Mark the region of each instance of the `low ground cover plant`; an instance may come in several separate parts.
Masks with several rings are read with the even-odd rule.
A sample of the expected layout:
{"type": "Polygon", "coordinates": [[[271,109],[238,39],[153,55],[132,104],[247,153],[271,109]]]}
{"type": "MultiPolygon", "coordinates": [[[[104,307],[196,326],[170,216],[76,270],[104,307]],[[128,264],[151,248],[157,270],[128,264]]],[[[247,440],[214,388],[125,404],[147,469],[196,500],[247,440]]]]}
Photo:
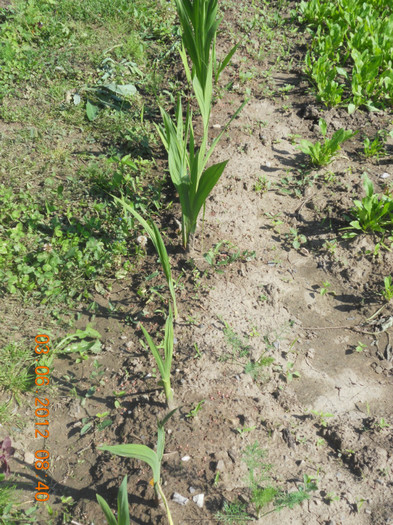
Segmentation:
{"type": "Polygon", "coordinates": [[[220,521],[230,523],[242,523],[256,519],[262,518],[274,512],[277,512],[285,508],[291,509],[311,497],[311,493],[318,488],[314,478],[304,474],[302,485],[297,485],[297,491],[287,492],[274,485],[269,473],[272,469],[272,465],[265,462],[267,451],[261,448],[258,442],[247,446],[243,452],[243,460],[247,466],[248,470],[248,481],[250,496],[250,502],[254,512],[251,512],[251,507],[248,511],[247,505],[239,502],[225,502],[221,511],[216,514],[216,518],[220,521]]]}
{"type": "Polygon", "coordinates": [[[330,163],[334,157],[340,150],[343,143],[357,134],[358,133],[351,130],[347,130],[341,129],[336,131],[333,135],[331,139],[327,139],[327,124],[325,120],[321,118],[319,121],[319,127],[325,142],[319,142],[313,143],[307,140],[300,140],[299,149],[305,154],[309,155],[311,164],[315,166],[324,166],[330,163]]]}
{"type": "Polygon", "coordinates": [[[373,183],[365,172],[363,178],[366,196],[359,200],[354,200],[354,206],[351,211],[354,220],[350,221],[350,226],[344,229],[353,231],[348,231],[342,236],[346,239],[353,238],[361,232],[368,233],[376,233],[380,234],[384,237],[387,232],[392,230],[393,226],[393,200],[390,195],[375,193],[373,183]]]}
{"type": "Polygon", "coordinates": [[[315,87],[318,99],[330,106],[346,104],[350,113],[360,106],[364,106],[371,110],[376,108],[389,106],[392,101],[393,72],[390,65],[393,36],[393,21],[389,2],[383,1],[377,3],[370,0],[340,0],[333,2],[326,0],[310,0],[300,2],[301,20],[307,23],[312,34],[312,41],[305,58],[306,71],[315,87]]]}

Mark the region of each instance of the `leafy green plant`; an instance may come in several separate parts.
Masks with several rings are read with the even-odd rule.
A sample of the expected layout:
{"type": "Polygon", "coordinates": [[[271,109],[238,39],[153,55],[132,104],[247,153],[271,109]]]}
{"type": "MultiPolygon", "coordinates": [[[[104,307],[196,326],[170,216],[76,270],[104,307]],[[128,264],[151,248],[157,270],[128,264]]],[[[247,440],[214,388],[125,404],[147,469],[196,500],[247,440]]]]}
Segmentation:
{"type": "Polygon", "coordinates": [[[183,247],[187,248],[190,237],[195,233],[198,217],[201,209],[205,204],[207,198],[221,176],[228,161],[221,162],[206,168],[208,162],[216,146],[232,121],[239,114],[245,103],[238,109],[227,124],[213,142],[209,150],[207,152],[208,130],[212,99],[212,87],[210,82],[210,89],[204,94],[195,76],[194,83],[197,98],[201,111],[204,124],[204,132],[200,149],[196,148],[192,118],[192,111],[188,106],[185,121],[183,123],[183,112],[180,96],[177,103],[174,122],[165,110],[161,107],[161,114],[164,125],[156,126],[164,146],[168,153],[169,172],[173,183],[179,195],[182,211],[182,239],[183,247]]]}
{"type": "Polygon", "coordinates": [[[158,349],[146,329],[141,324],[141,328],[152,353],[157,365],[161,378],[161,383],[164,388],[164,390],[168,406],[171,406],[173,399],[173,392],[171,386],[171,382],[170,378],[173,353],[173,341],[174,337],[173,330],[173,317],[172,310],[170,307],[165,326],[165,331],[163,343],[164,351],[164,360],[161,356],[158,349]]]}
{"type": "Polygon", "coordinates": [[[352,130],[347,130],[341,129],[335,132],[331,139],[326,139],[327,131],[327,124],[325,120],[321,118],[319,121],[319,128],[325,140],[323,143],[319,142],[313,143],[307,140],[300,140],[299,149],[304,153],[310,156],[311,163],[315,166],[324,166],[330,163],[335,155],[339,152],[343,143],[357,134],[359,132],[352,132],[352,130]]]}
{"type": "Polygon", "coordinates": [[[383,137],[380,132],[375,137],[372,141],[367,136],[364,140],[364,154],[367,158],[376,156],[378,159],[381,154],[385,153],[385,146],[384,142],[383,137]]]}
{"type": "Polygon", "coordinates": [[[190,410],[190,412],[184,417],[189,418],[195,418],[200,410],[201,410],[203,405],[205,402],[205,400],[200,400],[202,401],[198,402],[196,406],[190,410]]]}
{"type": "Polygon", "coordinates": [[[51,349],[50,353],[46,355],[41,353],[40,361],[40,365],[47,366],[51,366],[56,355],[66,355],[75,353],[79,353],[80,356],[91,354],[95,355],[100,353],[102,346],[100,340],[102,336],[98,331],[92,328],[89,323],[84,330],[78,329],[73,334],[68,334],[55,345],[51,349]]]}
{"type": "Polygon", "coordinates": [[[363,106],[372,111],[379,107],[390,105],[392,98],[391,88],[392,72],[389,67],[391,47],[390,39],[386,36],[391,34],[392,23],[390,11],[385,1],[376,3],[369,0],[361,1],[343,0],[333,3],[325,0],[300,1],[300,10],[303,21],[309,24],[312,37],[311,43],[305,59],[307,73],[316,90],[318,99],[330,105],[346,104],[349,113],[353,113],[358,107],[363,106]]]}
{"type": "Polygon", "coordinates": [[[384,277],[384,288],[382,291],[382,295],[387,302],[390,302],[393,298],[393,281],[392,276],[389,275],[384,277]]]}
{"type": "Polygon", "coordinates": [[[303,485],[298,486],[296,491],[288,493],[274,486],[271,481],[269,473],[273,466],[264,462],[267,452],[259,447],[258,441],[255,443],[246,447],[243,454],[243,461],[247,464],[251,494],[251,501],[255,508],[256,514],[258,519],[263,517],[273,512],[279,511],[286,507],[291,508],[305,500],[310,498],[310,493],[316,490],[317,486],[313,479],[304,474],[304,481],[303,485]],[[273,505],[273,509],[263,512],[269,505],[273,505]]]}
{"type": "MultiPolygon", "coordinates": [[[[168,503],[161,486],[161,464],[164,451],[165,441],[165,433],[164,426],[177,409],[174,409],[165,416],[163,420],[157,422],[157,448],[156,452],[145,445],[139,444],[127,444],[110,446],[104,445],[98,446],[99,450],[106,451],[119,456],[137,459],[145,462],[151,467],[153,474],[153,482],[157,496],[161,497],[165,507],[169,525],[173,525],[173,522],[168,503]]],[[[121,501],[124,502],[125,496],[125,491],[124,486],[120,493],[121,501]]],[[[122,509],[124,509],[125,504],[122,502],[122,509]]],[[[114,522],[114,525],[121,525],[114,522]]]]}
{"type": "Polygon", "coordinates": [[[122,205],[122,206],[126,211],[131,213],[141,224],[149,236],[156,250],[166,278],[170,292],[174,310],[174,316],[177,317],[178,313],[177,308],[176,297],[169,258],[166,248],[161,235],[157,227],[153,221],[148,222],[128,203],[123,199],[125,198],[119,199],[118,197],[114,196],[115,201],[122,205]]]}
{"type": "Polygon", "coordinates": [[[179,195],[182,211],[182,247],[187,248],[190,238],[195,232],[199,213],[207,198],[221,176],[228,161],[221,162],[206,168],[208,162],[216,146],[230,124],[243,108],[247,101],[241,105],[208,149],[208,137],[213,91],[213,69],[217,80],[236,50],[236,45],[218,66],[215,56],[215,45],[216,33],[220,22],[217,18],[218,4],[217,0],[183,0],[176,0],[176,5],[182,29],[183,46],[181,55],[187,78],[193,89],[203,121],[203,132],[199,150],[196,146],[192,118],[192,112],[188,104],[184,123],[183,118],[183,110],[180,95],[177,102],[174,121],[164,109],[160,108],[163,124],[156,127],[163,144],[168,153],[169,173],[179,195]],[[186,50],[192,62],[191,72],[188,64],[186,50]]]}
{"type": "Polygon", "coordinates": [[[241,358],[249,355],[251,346],[235,332],[229,324],[225,320],[219,319],[223,322],[224,326],[223,332],[227,343],[231,346],[232,350],[232,358],[241,358]]]}
{"type": "Polygon", "coordinates": [[[334,414],[329,413],[321,411],[312,410],[309,412],[319,417],[319,424],[324,427],[327,427],[328,421],[327,423],[327,418],[335,417],[334,416],[334,414]]]}
{"type": "Polygon", "coordinates": [[[294,363],[292,362],[287,362],[286,365],[286,369],[285,374],[287,382],[291,382],[294,378],[299,378],[301,373],[295,370],[294,369],[294,363]]]}
{"type": "Polygon", "coordinates": [[[249,361],[244,368],[244,372],[250,374],[254,381],[264,381],[268,377],[266,372],[267,368],[273,364],[275,360],[273,357],[266,355],[268,350],[265,350],[257,360],[253,361],[249,361]]]}
{"type": "Polygon", "coordinates": [[[209,77],[208,64],[212,61],[213,65],[215,82],[218,82],[219,76],[228,64],[240,44],[235,44],[222,61],[218,63],[216,59],[216,36],[218,28],[223,19],[217,19],[218,5],[218,0],[196,0],[192,2],[189,0],[175,0],[178,14],[182,29],[182,37],[183,47],[181,52],[181,56],[186,73],[190,84],[195,75],[204,91],[209,82],[209,77]],[[192,72],[189,68],[185,51],[186,51],[192,62],[192,72]]]}
{"type": "Polygon", "coordinates": [[[356,236],[360,231],[364,232],[385,233],[387,229],[393,228],[393,199],[387,195],[380,195],[374,192],[374,187],[366,172],[363,177],[366,196],[360,201],[354,199],[354,206],[351,211],[352,214],[356,219],[350,222],[350,227],[343,228],[343,230],[356,230],[345,233],[343,237],[348,239],[356,236]]]}
{"type": "Polygon", "coordinates": [[[255,251],[250,252],[246,250],[242,252],[234,245],[229,241],[223,240],[218,243],[211,248],[208,252],[204,254],[204,258],[210,266],[215,266],[217,271],[219,271],[219,267],[227,265],[239,260],[244,261],[249,261],[255,257],[255,251]],[[234,250],[233,252],[230,250],[234,250]]]}
{"type": "Polygon", "coordinates": [[[127,476],[125,476],[119,488],[117,500],[117,518],[115,517],[106,501],[101,496],[97,494],[96,498],[101,508],[105,515],[108,525],[130,525],[130,519],[128,505],[127,480],[127,476]]]}
{"type": "Polygon", "coordinates": [[[304,244],[307,242],[307,238],[304,234],[300,234],[296,228],[290,228],[290,231],[288,235],[287,233],[287,239],[288,237],[291,241],[292,247],[297,250],[299,250],[302,244],[304,244]]]}
{"type": "Polygon", "coordinates": [[[367,347],[367,345],[359,341],[358,342],[358,343],[355,349],[356,352],[360,353],[364,351],[367,347]]]}
{"type": "Polygon", "coordinates": [[[327,281],[324,281],[319,291],[321,296],[332,294],[330,295],[336,295],[336,291],[335,293],[332,289],[331,291],[331,283],[327,281]]]}

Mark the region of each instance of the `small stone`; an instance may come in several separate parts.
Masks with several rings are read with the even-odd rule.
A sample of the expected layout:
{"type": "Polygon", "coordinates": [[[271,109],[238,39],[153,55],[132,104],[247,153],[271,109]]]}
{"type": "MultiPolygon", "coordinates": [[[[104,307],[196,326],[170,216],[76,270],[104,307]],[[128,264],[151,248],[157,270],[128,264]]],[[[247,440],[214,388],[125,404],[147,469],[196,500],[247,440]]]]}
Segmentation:
{"type": "Polygon", "coordinates": [[[191,459],[191,457],[187,455],[185,457],[184,455],[181,459],[182,461],[187,462],[191,459]]]}
{"type": "Polygon", "coordinates": [[[194,487],[190,486],[189,489],[188,489],[191,494],[193,494],[197,491],[196,490],[194,487]]]}
{"type": "Polygon", "coordinates": [[[391,175],[386,172],[384,172],[380,177],[383,179],[389,178],[390,176],[391,175]]]}
{"type": "Polygon", "coordinates": [[[189,500],[181,495],[181,494],[175,492],[172,496],[172,500],[177,503],[184,506],[185,505],[187,504],[189,500]]]}
{"type": "Polygon", "coordinates": [[[25,458],[25,462],[29,464],[33,464],[35,461],[35,455],[30,452],[26,452],[24,456],[25,458]]]}
{"type": "Polygon", "coordinates": [[[266,167],[270,168],[272,164],[270,164],[272,163],[268,161],[267,163],[266,161],[266,167]]]}
{"type": "Polygon", "coordinates": [[[374,369],[377,374],[381,374],[383,371],[382,367],[378,365],[379,366],[374,367],[376,368],[374,369]]]}
{"type": "Polygon", "coordinates": [[[373,512],[369,509],[365,509],[365,513],[371,515],[372,513],[373,512]]]}
{"type": "Polygon", "coordinates": [[[213,126],[211,126],[215,129],[220,129],[221,127],[221,125],[219,124],[213,124],[213,126]]]}
{"type": "Polygon", "coordinates": [[[204,504],[204,493],[193,496],[193,500],[199,508],[203,508],[204,504]]]}
{"type": "Polygon", "coordinates": [[[217,463],[216,468],[216,470],[221,472],[225,470],[225,464],[223,460],[219,460],[217,463]]]}
{"type": "Polygon", "coordinates": [[[313,348],[309,348],[307,352],[307,358],[312,359],[314,358],[315,354],[315,349],[313,348]]]}

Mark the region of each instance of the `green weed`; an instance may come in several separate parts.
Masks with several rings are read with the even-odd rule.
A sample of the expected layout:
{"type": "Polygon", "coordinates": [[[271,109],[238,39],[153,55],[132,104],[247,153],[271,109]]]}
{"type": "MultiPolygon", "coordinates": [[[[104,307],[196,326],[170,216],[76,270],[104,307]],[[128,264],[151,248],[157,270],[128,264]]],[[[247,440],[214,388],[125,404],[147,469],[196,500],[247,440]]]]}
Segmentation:
{"type": "Polygon", "coordinates": [[[130,518],[128,504],[127,481],[127,476],[125,476],[119,488],[117,500],[117,518],[115,517],[106,501],[101,496],[97,494],[96,498],[102,510],[109,525],[130,525],[130,518]]]}
{"type": "Polygon", "coordinates": [[[156,346],[146,329],[141,324],[141,328],[155,360],[161,377],[161,383],[163,387],[168,405],[171,408],[173,397],[173,392],[171,386],[171,369],[173,353],[173,341],[174,337],[173,332],[173,317],[172,310],[170,307],[165,326],[165,333],[163,342],[164,352],[164,358],[162,358],[156,346]]]}
{"type": "Polygon", "coordinates": [[[331,139],[326,139],[327,129],[327,125],[325,119],[319,119],[319,128],[325,140],[323,143],[317,142],[314,144],[307,140],[300,140],[299,149],[304,153],[310,156],[311,163],[315,166],[324,166],[330,163],[334,157],[340,150],[343,143],[357,134],[357,132],[352,132],[352,130],[348,130],[340,129],[334,133],[331,139]]]}
{"type": "Polygon", "coordinates": [[[157,227],[153,221],[148,222],[128,203],[124,199],[120,199],[114,196],[115,201],[120,203],[124,209],[132,214],[142,225],[149,236],[156,250],[166,278],[170,292],[173,304],[175,319],[178,314],[177,309],[176,296],[174,288],[174,282],[172,278],[171,267],[167,251],[160,233],[157,227]]]}
{"type": "Polygon", "coordinates": [[[318,99],[330,105],[346,104],[350,113],[360,106],[364,106],[371,110],[391,104],[392,96],[390,87],[393,79],[392,72],[389,66],[391,45],[392,21],[386,2],[382,2],[342,0],[332,3],[327,0],[310,0],[300,2],[300,10],[303,21],[309,24],[312,31],[312,41],[305,59],[306,71],[315,87],[318,99]]]}
{"type": "Polygon", "coordinates": [[[184,417],[189,418],[195,418],[201,409],[205,402],[205,400],[200,400],[202,401],[198,402],[196,406],[190,410],[190,412],[184,417]]]}
{"type": "Polygon", "coordinates": [[[0,381],[1,389],[15,397],[16,401],[20,402],[20,395],[33,389],[35,376],[34,373],[34,357],[31,350],[28,345],[21,343],[14,342],[9,344],[2,348],[1,353],[0,381]]]}
{"type": "Polygon", "coordinates": [[[182,247],[187,248],[190,237],[195,233],[198,217],[201,209],[205,204],[207,198],[224,171],[227,161],[221,162],[206,168],[208,162],[216,146],[230,124],[236,117],[244,106],[246,102],[241,105],[208,148],[208,137],[213,91],[213,70],[216,80],[231,58],[237,47],[236,45],[221,63],[217,64],[215,56],[215,47],[216,33],[221,20],[217,19],[218,0],[197,0],[193,3],[189,0],[176,0],[176,5],[182,29],[183,48],[180,52],[187,78],[193,90],[202,117],[203,135],[198,149],[195,141],[192,112],[188,103],[184,122],[181,96],[178,97],[174,121],[162,107],[160,108],[163,124],[156,127],[168,155],[169,170],[172,181],[179,195],[182,211],[182,247]],[[191,72],[188,64],[186,50],[192,62],[191,72]]]}
{"type": "MultiPolygon", "coordinates": [[[[167,500],[161,486],[161,464],[163,456],[165,443],[165,433],[164,426],[177,409],[174,409],[164,417],[165,418],[157,423],[157,447],[156,452],[145,445],[137,444],[129,444],[109,446],[102,445],[97,448],[102,451],[106,451],[119,456],[137,459],[146,463],[151,467],[153,474],[153,482],[157,495],[162,498],[165,508],[169,524],[174,525],[167,500]]],[[[124,501],[126,494],[126,481],[123,480],[123,488],[118,492],[122,502],[121,505],[123,519],[126,520],[125,514],[126,510],[126,505],[124,501]]],[[[100,505],[105,514],[110,516],[109,508],[105,501],[101,498],[97,498],[100,505]]],[[[121,525],[115,521],[112,525],[121,525]]],[[[128,502],[127,504],[127,515],[128,513],[128,502]]]]}
{"type": "Polygon", "coordinates": [[[246,250],[242,252],[234,245],[229,241],[223,240],[218,243],[211,248],[208,252],[204,254],[204,258],[208,263],[210,265],[215,267],[217,272],[219,272],[221,266],[225,266],[237,261],[247,262],[255,258],[255,251],[250,252],[246,250]]]}
{"type": "Polygon", "coordinates": [[[384,298],[387,302],[390,302],[393,298],[393,283],[392,276],[388,276],[384,277],[384,288],[381,293],[384,298]]]}
{"type": "Polygon", "coordinates": [[[365,172],[363,178],[366,195],[361,201],[357,200],[354,201],[355,207],[350,211],[356,220],[351,221],[349,227],[344,228],[344,230],[355,230],[343,234],[344,238],[349,239],[354,237],[360,232],[365,232],[380,233],[384,235],[386,231],[392,229],[393,225],[393,199],[388,195],[380,195],[374,192],[374,186],[365,172]]]}

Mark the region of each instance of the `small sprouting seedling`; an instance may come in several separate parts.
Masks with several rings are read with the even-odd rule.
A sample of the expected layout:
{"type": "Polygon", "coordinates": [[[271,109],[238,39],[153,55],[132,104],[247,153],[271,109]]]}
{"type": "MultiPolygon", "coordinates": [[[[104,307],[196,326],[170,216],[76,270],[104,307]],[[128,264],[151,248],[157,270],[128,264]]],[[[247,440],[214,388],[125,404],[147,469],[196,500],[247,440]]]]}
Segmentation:
{"type": "Polygon", "coordinates": [[[287,238],[290,238],[291,242],[292,245],[294,249],[299,250],[299,249],[303,243],[304,245],[307,241],[307,240],[306,236],[302,234],[299,234],[296,228],[291,228],[289,234],[287,234],[287,238]]]}
{"type": "Polygon", "coordinates": [[[259,176],[257,182],[254,183],[254,187],[253,188],[256,193],[265,193],[270,190],[271,185],[271,181],[268,180],[266,176],[259,176]]]}
{"type": "Polygon", "coordinates": [[[168,254],[161,235],[157,227],[153,221],[148,222],[128,203],[123,199],[113,196],[116,202],[122,205],[124,210],[131,213],[141,224],[150,238],[156,250],[166,278],[171,296],[173,305],[175,320],[178,314],[177,308],[176,297],[174,286],[174,283],[171,272],[171,267],[168,254]]]}
{"type": "Polygon", "coordinates": [[[288,134],[288,139],[291,144],[294,145],[298,142],[296,141],[301,138],[301,135],[299,134],[290,134],[289,136],[288,134]]]}
{"type": "Polygon", "coordinates": [[[205,400],[201,400],[194,408],[190,410],[190,412],[184,417],[188,418],[192,418],[196,417],[198,413],[201,409],[203,405],[205,402],[205,400]]]}
{"type": "Polygon", "coordinates": [[[294,378],[298,378],[300,377],[300,373],[297,371],[293,370],[294,364],[293,362],[287,362],[286,365],[286,378],[287,382],[289,382],[293,380],[294,378]]]}
{"type": "Polygon", "coordinates": [[[307,140],[301,140],[300,142],[299,149],[304,153],[310,156],[311,164],[315,166],[323,166],[329,164],[333,158],[340,150],[343,143],[357,134],[358,133],[351,130],[347,130],[341,129],[335,132],[331,139],[326,139],[327,129],[327,122],[323,119],[319,119],[319,127],[325,140],[324,143],[318,142],[314,144],[307,140]]]}
{"type": "Polygon", "coordinates": [[[214,487],[218,486],[220,475],[220,471],[217,471],[214,478],[213,485],[214,487]]]}
{"type": "Polygon", "coordinates": [[[384,290],[382,291],[382,295],[387,302],[390,302],[393,298],[393,285],[392,276],[389,275],[384,278],[384,290]]]}
{"type": "Polygon", "coordinates": [[[194,359],[200,358],[202,357],[202,353],[197,343],[194,343],[195,352],[196,352],[194,356],[194,359]]]}
{"type": "MultiPolygon", "coordinates": [[[[151,467],[153,474],[152,484],[153,484],[157,494],[163,501],[167,516],[169,525],[174,525],[167,500],[161,488],[161,464],[163,456],[165,443],[165,433],[164,426],[177,409],[175,409],[168,413],[162,421],[158,421],[157,438],[157,448],[156,452],[145,445],[139,444],[127,444],[110,446],[102,445],[97,448],[103,451],[107,451],[119,456],[137,459],[145,462],[151,467]]],[[[119,493],[122,502],[126,495],[126,483],[123,479],[125,486],[119,493]]],[[[101,507],[105,513],[104,507],[108,509],[107,505],[103,507],[101,504],[105,500],[99,501],[101,507]]],[[[109,525],[122,525],[115,521],[109,525]]],[[[124,502],[121,508],[125,508],[124,502]]],[[[127,520],[123,523],[128,525],[127,520]]]]}
{"type": "Polygon", "coordinates": [[[105,515],[107,521],[109,525],[130,525],[130,520],[128,504],[127,481],[127,476],[125,476],[120,486],[118,491],[117,502],[117,520],[106,501],[100,495],[96,494],[96,498],[101,508],[105,515]]]}
{"type": "Polygon", "coordinates": [[[113,391],[113,395],[115,396],[114,407],[118,409],[122,407],[122,405],[118,398],[124,397],[123,396],[127,393],[124,391],[118,391],[120,392],[113,391]]]}
{"type": "Polygon", "coordinates": [[[328,492],[324,498],[324,499],[328,505],[329,504],[335,501],[340,501],[340,497],[335,494],[334,492],[330,492],[329,494],[328,492]]]}
{"type": "Polygon", "coordinates": [[[385,428],[389,428],[390,426],[382,416],[378,422],[374,423],[374,428],[377,429],[382,430],[385,428]]]}
{"type": "Polygon", "coordinates": [[[254,381],[264,381],[268,377],[266,374],[266,369],[274,363],[275,359],[272,357],[267,355],[267,349],[262,354],[257,360],[248,362],[244,368],[244,372],[250,374],[254,381]]]}
{"type": "Polygon", "coordinates": [[[280,229],[279,226],[285,223],[280,219],[278,218],[281,214],[281,212],[274,214],[273,214],[266,212],[265,214],[268,219],[270,219],[272,223],[272,225],[274,229],[277,233],[280,233],[280,229]]]}
{"type": "Polygon", "coordinates": [[[364,351],[367,347],[367,345],[359,341],[358,342],[358,343],[355,349],[356,352],[360,353],[364,351]]]}
{"type": "Polygon", "coordinates": [[[387,229],[393,227],[393,199],[388,195],[380,195],[374,192],[374,187],[366,172],[363,177],[366,196],[360,201],[354,199],[354,207],[350,210],[355,219],[351,221],[349,227],[343,228],[343,230],[356,230],[345,233],[342,237],[349,239],[355,237],[360,231],[365,232],[376,232],[384,234],[387,229]]]}
{"type": "Polygon", "coordinates": [[[223,522],[228,525],[244,525],[244,523],[248,521],[252,521],[252,517],[250,517],[246,510],[246,504],[238,502],[231,503],[225,500],[223,504],[222,510],[216,513],[215,517],[219,522],[223,522]]]}
{"type": "Polygon", "coordinates": [[[385,148],[386,132],[378,132],[374,139],[372,141],[367,136],[364,140],[364,154],[367,158],[376,156],[375,157],[379,158],[379,156],[385,154],[385,148]]]}
{"type": "Polygon", "coordinates": [[[244,428],[238,427],[237,426],[236,430],[243,438],[243,435],[256,429],[256,426],[251,426],[253,427],[242,427],[244,428]]]}
{"type": "Polygon", "coordinates": [[[328,413],[324,413],[323,411],[319,411],[311,410],[310,412],[315,415],[319,417],[319,422],[321,426],[326,427],[327,427],[328,421],[327,423],[327,418],[335,417],[334,416],[334,414],[328,413]]]}
{"type": "Polygon", "coordinates": [[[242,261],[247,262],[255,258],[255,251],[250,252],[246,250],[242,252],[234,245],[230,241],[223,240],[218,243],[213,247],[206,253],[204,254],[204,258],[208,263],[210,265],[216,267],[216,271],[219,271],[219,267],[228,265],[236,261],[242,261]],[[224,247],[224,250],[221,250],[221,247],[224,247]]]}
{"type": "Polygon", "coordinates": [[[327,281],[325,281],[324,280],[323,285],[320,289],[320,295],[322,295],[322,296],[330,294],[335,295],[335,292],[331,291],[330,289],[331,285],[332,284],[327,281]]]}
{"type": "Polygon", "coordinates": [[[250,345],[240,338],[227,322],[221,319],[220,320],[224,323],[224,327],[223,332],[225,336],[227,342],[232,348],[233,357],[241,358],[249,355],[250,349],[250,345]]]}
{"type": "Polygon", "coordinates": [[[164,349],[164,358],[162,358],[156,346],[146,329],[141,324],[141,328],[155,360],[162,380],[160,382],[164,388],[164,390],[168,406],[171,406],[173,399],[173,392],[171,386],[171,369],[173,353],[174,334],[173,331],[173,319],[172,310],[170,306],[168,316],[166,321],[163,345],[164,349]]]}

